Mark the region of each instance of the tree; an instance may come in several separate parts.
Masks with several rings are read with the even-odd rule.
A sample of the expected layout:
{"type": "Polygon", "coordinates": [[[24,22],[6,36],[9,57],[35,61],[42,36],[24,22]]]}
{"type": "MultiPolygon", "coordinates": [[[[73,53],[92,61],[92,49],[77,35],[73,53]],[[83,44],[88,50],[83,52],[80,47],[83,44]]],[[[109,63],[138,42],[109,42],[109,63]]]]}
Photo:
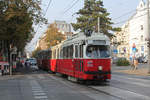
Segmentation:
{"type": "Polygon", "coordinates": [[[58,32],[58,29],[57,29],[55,24],[50,24],[46,32],[46,34],[45,38],[46,36],[45,41],[46,42],[48,47],[54,46],[61,42],[61,41],[65,39],[64,35],[60,32],[58,32]]]}
{"type": "Polygon", "coordinates": [[[1,0],[0,3],[0,38],[2,40],[6,40],[8,44],[8,45],[12,45],[12,47],[17,47],[18,51],[23,51],[26,44],[32,39],[34,31],[33,28],[33,24],[36,24],[41,22],[45,22],[46,20],[42,17],[40,5],[42,3],[38,0],[1,0]]]}
{"type": "Polygon", "coordinates": [[[109,32],[112,31],[120,31],[120,28],[114,28],[111,26],[113,23],[112,21],[111,23],[111,18],[107,17],[109,16],[109,14],[105,8],[104,7],[102,0],[85,0],[84,5],[85,6],[76,13],[77,14],[80,16],[77,18],[77,23],[72,23],[72,25],[75,31],[78,30],[82,31],[80,32],[85,32],[87,30],[91,30],[97,32],[98,32],[98,16],[100,19],[100,32],[101,32],[105,34],[109,37],[110,37],[114,36],[109,32]]]}

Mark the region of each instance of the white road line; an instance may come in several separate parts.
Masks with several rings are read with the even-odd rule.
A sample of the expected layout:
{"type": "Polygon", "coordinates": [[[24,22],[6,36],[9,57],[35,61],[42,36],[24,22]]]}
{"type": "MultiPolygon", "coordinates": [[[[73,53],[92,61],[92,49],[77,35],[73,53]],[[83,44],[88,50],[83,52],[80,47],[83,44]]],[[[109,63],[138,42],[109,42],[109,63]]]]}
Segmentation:
{"type": "Polygon", "coordinates": [[[31,92],[36,93],[44,93],[44,91],[42,90],[34,90],[31,92]]]}
{"type": "Polygon", "coordinates": [[[129,84],[138,85],[139,86],[146,87],[150,87],[150,85],[144,83],[132,82],[134,81],[121,80],[114,78],[111,79],[114,80],[122,82],[129,84]]]}
{"type": "Polygon", "coordinates": [[[117,88],[108,86],[102,87],[91,86],[91,87],[99,90],[110,94],[123,99],[128,100],[150,100],[150,97],[148,96],[147,96],[140,94],[130,91],[117,88]]]}
{"type": "Polygon", "coordinates": [[[117,76],[116,75],[112,77],[112,80],[116,80],[122,82],[130,84],[133,84],[138,85],[144,87],[150,87],[149,83],[150,85],[150,81],[146,80],[144,82],[144,79],[131,78],[119,76],[117,76]]]}
{"type": "Polygon", "coordinates": [[[34,96],[35,99],[47,99],[49,97],[45,96],[34,96]]]}
{"type": "Polygon", "coordinates": [[[38,96],[42,96],[47,94],[43,92],[44,93],[33,93],[33,95],[38,96]]]}
{"type": "Polygon", "coordinates": [[[124,76],[114,75],[111,76],[113,77],[117,77],[124,78],[132,80],[134,80],[142,82],[146,82],[150,84],[150,80],[143,79],[135,78],[128,77],[124,76]]]}

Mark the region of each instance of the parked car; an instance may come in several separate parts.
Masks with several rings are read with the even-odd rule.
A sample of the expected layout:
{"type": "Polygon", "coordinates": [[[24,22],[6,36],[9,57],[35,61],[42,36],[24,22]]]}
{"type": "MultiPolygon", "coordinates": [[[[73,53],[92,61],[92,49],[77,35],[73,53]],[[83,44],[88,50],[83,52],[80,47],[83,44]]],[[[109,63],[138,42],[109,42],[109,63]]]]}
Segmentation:
{"type": "Polygon", "coordinates": [[[142,56],[138,58],[138,62],[141,63],[147,63],[148,61],[148,57],[147,56],[143,57],[142,56]]]}
{"type": "Polygon", "coordinates": [[[30,65],[37,65],[37,62],[35,58],[30,58],[29,61],[30,61],[30,65]]]}
{"type": "Polygon", "coordinates": [[[144,63],[144,56],[143,58],[142,56],[138,58],[138,63],[144,63]]]}
{"type": "Polygon", "coordinates": [[[34,70],[38,70],[37,61],[35,58],[29,58],[28,60],[27,58],[25,63],[28,67],[29,65],[31,69],[34,70]]]}
{"type": "Polygon", "coordinates": [[[148,62],[148,56],[146,56],[143,58],[143,62],[146,63],[148,62]]]}

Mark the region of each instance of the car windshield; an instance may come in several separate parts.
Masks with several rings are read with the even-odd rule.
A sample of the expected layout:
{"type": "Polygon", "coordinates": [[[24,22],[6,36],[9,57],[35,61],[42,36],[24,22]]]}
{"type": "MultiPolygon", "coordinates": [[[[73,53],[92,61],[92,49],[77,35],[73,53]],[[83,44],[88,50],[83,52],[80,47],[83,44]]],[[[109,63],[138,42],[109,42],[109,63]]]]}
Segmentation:
{"type": "Polygon", "coordinates": [[[101,45],[92,45],[88,46],[86,51],[86,55],[91,58],[106,58],[110,57],[110,55],[109,46],[101,45]]]}
{"type": "Polygon", "coordinates": [[[27,59],[27,61],[34,62],[36,62],[36,59],[32,58],[28,58],[30,59],[27,59]]]}

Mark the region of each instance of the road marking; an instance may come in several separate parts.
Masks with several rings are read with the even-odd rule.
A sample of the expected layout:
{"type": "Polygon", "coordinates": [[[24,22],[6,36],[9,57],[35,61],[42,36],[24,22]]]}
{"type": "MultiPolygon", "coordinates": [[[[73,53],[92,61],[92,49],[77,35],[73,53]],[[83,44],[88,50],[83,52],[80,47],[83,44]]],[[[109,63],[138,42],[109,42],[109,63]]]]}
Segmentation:
{"type": "Polygon", "coordinates": [[[150,81],[142,79],[132,78],[125,77],[114,75],[116,76],[112,75],[115,76],[111,78],[114,80],[115,80],[126,83],[131,84],[138,85],[144,87],[150,87],[149,83],[150,85],[150,81]]]}
{"type": "Polygon", "coordinates": [[[32,90],[32,92],[37,93],[43,93],[45,91],[41,90],[32,90]]]}
{"type": "Polygon", "coordinates": [[[124,76],[112,75],[112,77],[118,77],[127,79],[140,81],[142,82],[146,82],[150,84],[150,80],[143,79],[135,78],[128,77],[124,76]]]}
{"type": "Polygon", "coordinates": [[[108,86],[102,87],[98,86],[100,87],[96,86],[91,86],[91,88],[98,89],[96,90],[102,91],[117,97],[127,100],[150,100],[150,97],[140,94],[130,91],[117,88],[108,86]]]}
{"type": "Polygon", "coordinates": [[[43,91],[42,86],[41,88],[40,84],[37,84],[39,83],[35,80],[31,80],[30,83],[32,88],[32,92],[35,99],[42,100],[48,100],[48,96],[47,98],[45,91],[43,91]]]}
{"type": "Polygon", "coordinates": [[[38,96],[41,95],[39,96],[43,95],[46,95],[46,93],[42,92],[44,93],[33,93],[34,95],[38,96]]]}
{"type": "Polygon", "coordinates": [[[45,96],[34,96],[35,99],[47,99],[49,97],[45,96]]]}

